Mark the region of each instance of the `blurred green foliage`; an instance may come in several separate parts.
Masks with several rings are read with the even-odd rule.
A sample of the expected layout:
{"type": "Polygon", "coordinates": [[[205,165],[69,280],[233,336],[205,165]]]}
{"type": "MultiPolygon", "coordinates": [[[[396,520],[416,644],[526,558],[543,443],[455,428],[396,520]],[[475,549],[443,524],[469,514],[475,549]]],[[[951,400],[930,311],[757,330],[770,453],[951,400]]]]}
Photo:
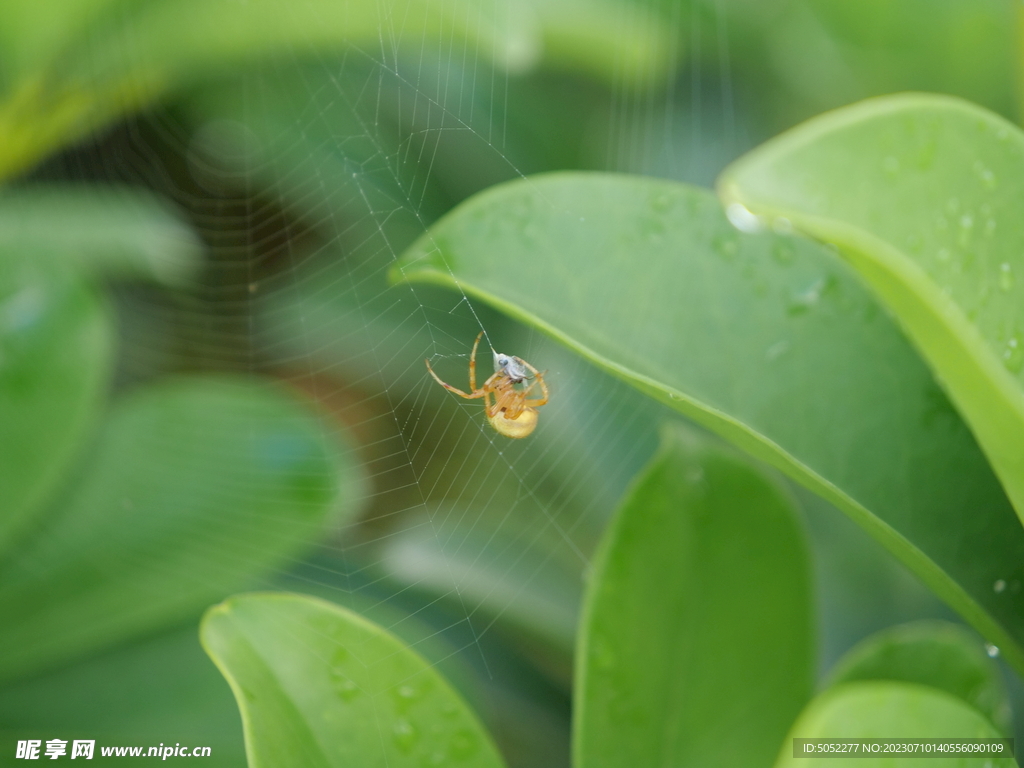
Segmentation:
{"type": "MultiPolygon", "coordinates": [[[[1012,0],[650,0],[346,0],[152,0],[9,0],[0,11],[0,595],[0,761],[20,738],[87,738],[127,746],[177,741],[213,746],[212,765],[244,765],[242,722],[267,721],[247,738],[251,765],[340,764],[378,761],[567,766],[573,701],[577,766],[625,764],[627,739],[699,766],[726,757],[694,738],[658,741],[666,723],[686,734],[748,720],[750,764],[787,763],[785,734],[828,735],[845,722],[866,736],[895,723],[908,735],[1006,733],[1008,707],[992,652],[1020,667],[1023,532],[1003,489],[1018,486],[1014,387],[992,399],[954,381],[963,359],[936,342],[953,329],[968,357],[1003,352],[1016,327],[977,308],[983,343],[955,317],[923,326],[865,264],[881,232],[899,249],[942,205],[954,251],[964,215],[981,238],[983,204],[1012,210],[1020,187],[1016,128],[999,150],[970,126],[1007,124],[973,107],[926,118],[962,137],[942,151],[942,172],[908,187],[885,174],[896,143],[877,138],[888,129],[849,113],[863,140],[793,133],[811,159],[766,148],[722,177],[725,196],[783,221],[777,233],[737,233],[711,194],[677,182],[708,185],[742,152],[820,112],[881,94],[917,89],[960,96],[1013,120],[1019,111],[1020,10],[1012,0]],[[507,442],[489,432],[478,404],[456,400],[425,377],[424,356],[452,384],[465,387],[468,346],[482,327],[493,344],[542,368],[554,394],[530,440],[507,442]],[[931,623],[882,632],[834,664],[855,641],[892,622],[951,614],[835,509],[848,513],[992,643],[987,654],[969,631],[931,623]],[[231,626],[223,607],[209,613],[203,641],[234,684],[242,719],[225,682],[199,649],[196,627],[203,608],[248,588],[306,592],[346,610],[304,597],[233,597],[246,621],[231,626]],[[410,717],[408,679],[430,680],[442,716],[410,717]],[[658,449],[661,425],[686,417],[721,433],[747,457],[690,426],[658,449]],[[364,651],[378,653],[353,699],[341,676],[364,651]],[[672,180],[580,174],[520,179],[549,171],[628,171],[672,180]],[[743,168],[772,166],[753,200],[743,168]],[[973,163],[981,153],[998,177],[992,190],[973,163]],[[822,191],[835,203],[827,226],[817,227],[822,191]],[[840,246],[842,254],[792,234],[791,227],[840,246]],[[818,495],[797,488],[754,459],[766,461],[818,495]],[[790,173],[811,193],[787,198],[790,173]],[[815,698],[809,676],[832,669],[815,698]]],[[[1018,258],[1009,212],[992,233],[992,265],[1018,258]]],[[[948,281],[933,272],[910,293],[937,301],[948,281]]],[[[1008,279],[998,268],[978,278],[997,296],[1008,279]]]]}

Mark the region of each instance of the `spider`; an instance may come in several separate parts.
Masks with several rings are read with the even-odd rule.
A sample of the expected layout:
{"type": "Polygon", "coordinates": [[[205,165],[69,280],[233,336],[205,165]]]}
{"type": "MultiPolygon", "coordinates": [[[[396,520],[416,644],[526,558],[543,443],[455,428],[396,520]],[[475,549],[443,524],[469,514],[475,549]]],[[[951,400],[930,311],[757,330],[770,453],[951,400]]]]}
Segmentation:
{"type": "Polygon", "coordinates": [[[534,431],[538,418],[537,408],[547,403],[549,393],[542,374],[530,364],[518,357],[493,352],[495,373],[488,378],[478,390],[476,386],[476,354],[483,331],[475,339],[469,364],[469,381],[472,392],[468,394],[442,381],[432,370],[429,360],[425,360],[427,368],[433,378],[446,389],[466,399],[484,398],[487,420],[497,432],[509,438],[525,438],[534,431]],[[527,396],[537,384],[541,389],[542,397],[528,400],[527,396]]]}

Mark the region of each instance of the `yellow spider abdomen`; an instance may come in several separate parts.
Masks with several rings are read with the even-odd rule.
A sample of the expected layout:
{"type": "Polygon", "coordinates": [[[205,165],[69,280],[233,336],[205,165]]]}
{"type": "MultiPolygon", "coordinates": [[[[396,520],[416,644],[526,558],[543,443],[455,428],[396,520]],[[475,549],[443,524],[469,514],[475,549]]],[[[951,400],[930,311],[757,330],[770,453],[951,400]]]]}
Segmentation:
{"type": "Polygon", "coordinates": [[[511,438],[525,438],[533,432],[537,424],[538,418],[538,412],[532,408],[526,408],[514,419],[507,418],[504,412],[500,411],[493,416],[488,417],[490,424],[499,434],[511,438]]]}

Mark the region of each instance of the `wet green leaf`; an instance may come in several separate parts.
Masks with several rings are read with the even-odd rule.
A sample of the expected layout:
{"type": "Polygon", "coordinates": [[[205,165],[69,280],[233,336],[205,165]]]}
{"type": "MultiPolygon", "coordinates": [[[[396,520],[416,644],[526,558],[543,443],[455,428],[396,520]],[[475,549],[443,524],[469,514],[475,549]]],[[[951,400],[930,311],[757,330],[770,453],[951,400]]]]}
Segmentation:
{"type": "Polygon", "coordinates": [[[742,205],[769,221],[781,219],[812,236],[835,244],[901,322],[972,429],[1022,519],[1024,511],[1024,293],[1024,231],[1015,224],[1024,200],[1024,133],[1000,117],[956,99],[941,96],[903,95],[866,102],[821,116],[762,146],[726,170],[719,183],[722,196],[729,205],[742,205]]]}
{"type": "Polygon", "coordinates": [[[61,268],[59,264],[0,247],[0,445],[0,553],[5,553],[33,519],[40,506],[67,469],[77,449],[100,412],[104,390],[110,374],[113,342],[112,320],[105,306],[79,275],[61,268]]]}
{"type": "MultiPolygon", "coordinates": [[[[643,391],[713,429],[833,502],[870,532],[1005,653],[1019,669],[1024,669],[1024,591],[1024,531],[974,440],[909,344],[840,258],[809,241],[768,234],[748,235],[735,231],[710,193],[665,181],[601,174],[558,174],[506,184],[473,198],[437,224],[395,265],[393,278],[442,284],[482,300],[547,333],[643,391]],[[1008,586],[1001,593],[992,587],[1001,580],[1008,586]]],[[[545,408],[559,408],[557,396],[545,408]]]]}
{"type": "Polygon", "coordinates": [[[313,598],[285,593],[240,595],[208,610],[201,627],[202,643],[230,683],[242,715],[250,767],[365,766],[502,766],[503,762],[482,725],[446,681],[420,656],[378,626],[338,606],[313,598]]]}
{"type": "Polygon", "coordinates": [[[0,612],[11,619],[0,624],[0,678],[22,676],[131,636],[198,615],[204,607],[288,561],[322,533],[336,514],[351,515],[362,490],[351,453],[332,443],[316,418],[284,391],[246,378],[194,378],[167,381],[134,393],[115,407],[77,477],[43,527],[0,571],[0,612]]]}
{"type": "Polygon", "coordinates": [[[900,681],[932,686],[959,698],[986,716],[1004,733],[1010,734],[1010,707],[1007,692],[999,671],[976,636],[962,627],[947,622],[924,621],[890,628],[868,637],[848,652],[837,664],[830,676],[830,686],[855,681],[878,680],[900,681]]]}
{"type": "MultiPolygon", "coordinates": [[[[980,713],[950,694],[928,687],[906,683],[886,682],[856,682],[832,687],[815,699],[801,715],[783,744],[775,768],[844,768],[852,763],[848,757],[794,757],[792,738],[925,739],[952,738],[1002,738],[1002,734],[980,713]]],[[[855,758],[854,763],[865,768],[915,768],[923,764],[945,768],[1016,768],[1014,758],[951,757],[903,757],[887,755],[855,758]]]]}
{"type": "Polygon", "coordinates": [[[622,504],[603,541],[590,580],[577,654],[574,748],[578,768],[650,765],[769,766],[776,755],[779,743],[812,693],[814,669],[812,603],[807,545],[791,499],[746,460],[694,432],[667,428],[664,445],[622,504]]]}

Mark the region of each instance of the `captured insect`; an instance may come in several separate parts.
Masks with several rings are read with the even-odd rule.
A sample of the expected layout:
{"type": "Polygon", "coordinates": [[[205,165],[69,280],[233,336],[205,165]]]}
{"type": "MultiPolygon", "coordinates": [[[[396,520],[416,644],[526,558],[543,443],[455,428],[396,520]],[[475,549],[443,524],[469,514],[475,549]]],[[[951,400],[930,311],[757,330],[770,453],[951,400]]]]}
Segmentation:
{"type": "Polygon", "coordinates": [[[478,390],[476,386],[476,353],[484,332],[480,332],[474,343],[469,364],[469,378],[471,393],[466,393],[442,381],[432,370],[429,360],[425,360],[427,368],[433,378],[446,389],[466,399],[484,399],[487,419],[497,432],[509,438],[525,438],[534,431],[538,418],[537,408],[547,403],[549,394],[542,373],[521,358],[493,352],[495,373],[488,378],[478,390]],[[539,386],[542,396],[531,400],[528,396],[535,386],[539,386]]]}

